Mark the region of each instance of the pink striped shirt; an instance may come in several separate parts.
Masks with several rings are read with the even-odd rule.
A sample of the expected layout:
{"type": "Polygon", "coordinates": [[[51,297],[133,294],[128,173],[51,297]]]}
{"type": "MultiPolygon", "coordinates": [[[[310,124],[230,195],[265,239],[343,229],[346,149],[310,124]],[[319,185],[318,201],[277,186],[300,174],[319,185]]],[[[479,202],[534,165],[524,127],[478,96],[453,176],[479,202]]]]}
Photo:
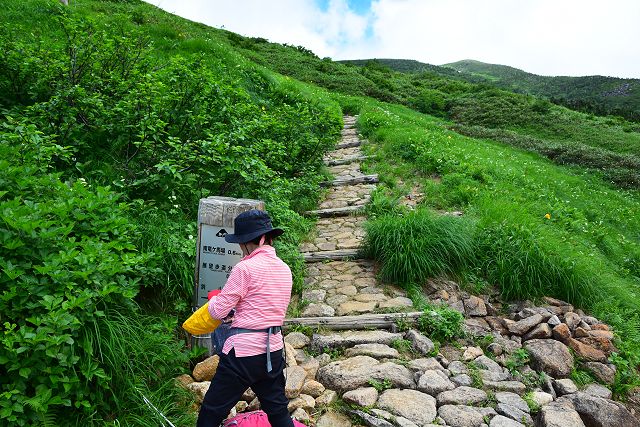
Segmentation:
{"type": "MultiPolygon", "coordinates": [[[[236,311],[231,326],[240,328],[255,329],[263,329],[273,326],[281,326],[285,317],[291,294],[292,286],[292,276],[289,267],[277,256],[274,247],[264,244],[242,259],[239,263],[234,266],[230,275],[220,294],[213,300],[213,304],[209,304],[209,312],[214,319],[223,319],[234,307],[236,311]]],[[[262,332],[232,335],[227,339],[223,348],[223,353],[227,355],[233,347],[238,358],[266,353],[267,333],[262,332]]],[[[283,345],[281,333],[271,335],[270,344],[271,351],[282,349],[283,345]]]]}

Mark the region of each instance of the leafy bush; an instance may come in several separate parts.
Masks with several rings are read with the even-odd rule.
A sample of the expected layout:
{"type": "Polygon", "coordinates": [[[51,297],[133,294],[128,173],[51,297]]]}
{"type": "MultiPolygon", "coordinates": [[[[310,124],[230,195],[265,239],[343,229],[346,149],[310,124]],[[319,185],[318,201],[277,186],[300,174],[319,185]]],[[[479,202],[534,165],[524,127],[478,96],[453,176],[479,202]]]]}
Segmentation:
{"type": "Polygon", "coordinates": [[[446,342],[451,341],[463,335],[462,327],[464,320],[464,316],[459,312],[447,306],[440,306],[436,307],[429,307],[425,309],[423,314],[417,320],[418,329],[435,340],[446,342]]]}

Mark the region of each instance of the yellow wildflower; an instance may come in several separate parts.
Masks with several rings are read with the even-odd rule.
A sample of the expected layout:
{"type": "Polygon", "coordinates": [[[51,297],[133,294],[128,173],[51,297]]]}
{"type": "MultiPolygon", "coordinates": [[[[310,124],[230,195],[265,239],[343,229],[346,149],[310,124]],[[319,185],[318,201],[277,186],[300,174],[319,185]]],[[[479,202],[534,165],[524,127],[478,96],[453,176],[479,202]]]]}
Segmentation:
{"type": "Polygon", "coordinates": [[[546,213],[544,217],[547,219],[550,219],[551,217],[551,216],[548,212],[547,215],[546,213]]]}

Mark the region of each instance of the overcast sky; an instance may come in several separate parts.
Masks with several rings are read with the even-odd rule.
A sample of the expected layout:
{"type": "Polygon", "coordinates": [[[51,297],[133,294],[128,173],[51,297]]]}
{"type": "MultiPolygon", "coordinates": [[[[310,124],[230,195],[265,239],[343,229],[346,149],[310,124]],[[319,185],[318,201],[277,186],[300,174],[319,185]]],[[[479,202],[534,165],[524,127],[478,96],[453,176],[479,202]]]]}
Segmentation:
{"type": "Polygon", "coordinates": [[[541,75],[604,75],[640,78],[640,0],[146,0],[151,3],[177,15],[215,27],[222,28],[247,36],[260,36],[275,42],[305,46],[319,56],[336,59],[393,58],[412,59],[436,65],[467,59],[512,66],[541,75]]]}

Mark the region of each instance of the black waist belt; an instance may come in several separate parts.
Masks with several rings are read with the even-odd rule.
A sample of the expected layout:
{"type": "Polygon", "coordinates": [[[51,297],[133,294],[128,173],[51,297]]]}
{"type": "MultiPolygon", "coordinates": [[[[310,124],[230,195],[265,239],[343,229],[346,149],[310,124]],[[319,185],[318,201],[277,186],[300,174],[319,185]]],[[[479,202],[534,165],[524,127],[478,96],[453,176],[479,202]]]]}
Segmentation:
{"type": "Polygon", "coordinates": [[[230,330],[233,335],[245,333],[255,333],[260,332],[267,333],[266,351],[267,359],[267,372],[272,372],[272,366],[270,352],[270,337],[272,334],[276,334],[282,331],[282,326],[274,326],[269,328],[261,329],[256,329],[240,328],[232,327],[230,330]]]}

